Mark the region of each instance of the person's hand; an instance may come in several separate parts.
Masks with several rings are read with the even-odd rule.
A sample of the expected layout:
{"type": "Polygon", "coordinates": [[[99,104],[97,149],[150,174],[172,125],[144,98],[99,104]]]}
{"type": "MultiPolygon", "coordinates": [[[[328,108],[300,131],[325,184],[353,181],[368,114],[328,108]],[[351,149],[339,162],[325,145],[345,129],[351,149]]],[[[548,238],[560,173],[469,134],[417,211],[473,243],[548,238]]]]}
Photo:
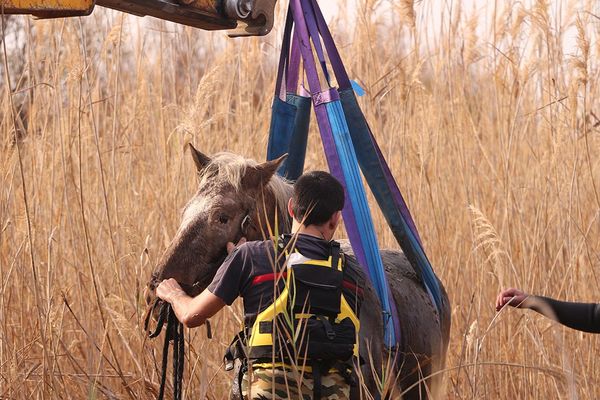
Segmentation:
{"type": "Polygon", "coordinates": [[[496,302],[496,311],[498,311],[508,304],[513,307],[522,308],[526,308],[525,300],[530,296],[521,290],[514,288],[509,288],[500,292],[497,297],[496,302]]]}
{"type": "Polygon", "coordinates": [[[156,295],[163,300],[172,303],[175,298],[179,296],[185,296],[186,294],[185,292],[174,278],[168,278],[170,279],[163,280],[158,286],[156,290],[156,295]]]}
{"type": "Polygon", "coordinates": [[[229,254],[231,254],[235,249],[243,244],[247,241],[245,237],[242,237],[237,244],[235,244],[232,242],[228,242],[226,247],[228,255],[229,254]]]}

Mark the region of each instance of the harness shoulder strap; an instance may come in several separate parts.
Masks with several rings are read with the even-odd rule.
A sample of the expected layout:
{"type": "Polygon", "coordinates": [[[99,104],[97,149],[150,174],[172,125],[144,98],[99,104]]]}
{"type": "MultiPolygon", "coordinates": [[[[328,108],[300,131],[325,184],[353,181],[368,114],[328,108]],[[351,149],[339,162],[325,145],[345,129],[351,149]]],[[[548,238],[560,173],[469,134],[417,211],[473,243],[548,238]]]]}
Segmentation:
{"type": "MultiPolygon", "coordinates": [[[[338,266],[341,255],[341,250],[339,242],[335,241],[330,241],[331,247],[331,259],[332,257],[331,266],[333,268],[338,269],[338,266]]],[[[343,269],[343,264],[340,269],[340,270],[343,269]]]]}
{"type": "Polygon", "coordinates": [[[317,361],[312,364],[313,391],[313,400],[320,400],[322,391],[322,374],[321,367],[320,363],[317,361]]]}

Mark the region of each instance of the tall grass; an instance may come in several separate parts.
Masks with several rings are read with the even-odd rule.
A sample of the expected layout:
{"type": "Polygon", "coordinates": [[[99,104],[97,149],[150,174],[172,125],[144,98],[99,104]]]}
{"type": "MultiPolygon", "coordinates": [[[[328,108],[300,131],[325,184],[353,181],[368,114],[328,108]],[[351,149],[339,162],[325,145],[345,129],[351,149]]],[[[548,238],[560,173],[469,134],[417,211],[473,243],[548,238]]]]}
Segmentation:
{"type": "MultiPolygon", "coordinates": [[[[487,11],[448,1],[438,8],[424,2],[360,0],[355,11],[345,10],[332,23],[349,70],[368,91],[361,104],[406,196],[430,258],[451,296],[453,325],[444,389],[448,398],[570,398],[595,399],[600,393],[599,338],[562,328],[530,312],[506,310],[495,316],[493,301],[499,288],[515,284],[541,295],[600,302],[600,161],[599,65],[600,13],[594,1],[487,2],[487,11]]],[[[13,18],[5,24],[7,72],[3,70],[0,102],[0,398],[101,398],[152,399],[157,392],[160,343],[147,341],[140,326],[144,309],[143,286],[179,224],[179,211],[196,188],[192,163],[182,151],[189,140],[206,153],[229,150],[259,159],[264,159],[281,25],[266,38],[237,40],[180,26],[98,10],[89,18],[48,21],[13,18]]],[[[222,369],[222,353],[242,319],[239,303],[213,319],[214,340],[206,340],[204,329],[190,330],[184,390],[187,398],[225,398],[231,376],[222,369]]],[[[326,167],[313,123],[307,158],[308,169],[326,167]]],[[[374,210],[381,247],[397,246],[378,211],[374,210]]]]}

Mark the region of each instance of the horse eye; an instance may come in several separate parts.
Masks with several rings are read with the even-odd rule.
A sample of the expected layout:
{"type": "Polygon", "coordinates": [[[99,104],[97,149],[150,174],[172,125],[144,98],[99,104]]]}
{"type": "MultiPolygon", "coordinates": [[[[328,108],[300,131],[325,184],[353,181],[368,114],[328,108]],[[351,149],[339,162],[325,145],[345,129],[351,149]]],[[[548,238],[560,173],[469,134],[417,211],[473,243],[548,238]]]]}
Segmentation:
{"type": "Polygon", "coordinates": [[[220,215],[219,214],[218,221],[222,224],[227,224],[229,220],[229,217],[226,215],[222,215],[224,214],[220,215]]]}

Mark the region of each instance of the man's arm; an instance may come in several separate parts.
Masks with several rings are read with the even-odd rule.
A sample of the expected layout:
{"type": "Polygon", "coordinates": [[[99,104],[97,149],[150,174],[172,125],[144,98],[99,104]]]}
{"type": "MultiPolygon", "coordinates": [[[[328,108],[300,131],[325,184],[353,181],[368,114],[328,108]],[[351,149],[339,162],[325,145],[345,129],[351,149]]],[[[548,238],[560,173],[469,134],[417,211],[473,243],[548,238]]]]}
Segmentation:
{"type": "Polygon", "coordinates": [[[224,301],[217,296],[213,294],[208,290],[205,290],[197,296],[193,298],[187,295],[180,286],[175,279],[170,278],[162,282],[157,289],[157,296],[170,303],[176,315],[177,319],[187,327],[191,328],[199,326],[205,323],[205,321],[214,315],[226,305],[224,301]]]}
{"type": "Polygon", "coordinates": [[[505,290],[498,295],[496,305],[498,310],[506,305],[510,305],[514,307],[531,309],[570,328],[591,333],[600,333],[600,304],[588,303],[580,303],[559,301],[551,298],[536,296],[532,296],[517,289],[511,288],[505,290]]]}
{"type": "MultiPolygon", "coordinates": [[[[229,255],[219,269],[211,285],[197,296],[193,298],[187,295],[174,278],[168,279],[162,281],[157,288],[157,296],[165,301],[170,303],[179,321],[183,323],[186,327],[196,327],[204,324],[206,320],[213,316],[227,304],[231,304],[239,292],[229,290],[222,292],[229,297],[220,297],[214,294],[215,289],[224,278],[224,274],[230,269],[232,263],[236,259],[233,254],[235,250],[245,243],[246,239],[243,236],[237,244],[231,243],[227,243],[227,251],[229,255]]],[[[229,288],[235,287],[235,280],[229,276],[229,288]]],[[[239,272],[233,276],[241,276],[239,272]]]]}

